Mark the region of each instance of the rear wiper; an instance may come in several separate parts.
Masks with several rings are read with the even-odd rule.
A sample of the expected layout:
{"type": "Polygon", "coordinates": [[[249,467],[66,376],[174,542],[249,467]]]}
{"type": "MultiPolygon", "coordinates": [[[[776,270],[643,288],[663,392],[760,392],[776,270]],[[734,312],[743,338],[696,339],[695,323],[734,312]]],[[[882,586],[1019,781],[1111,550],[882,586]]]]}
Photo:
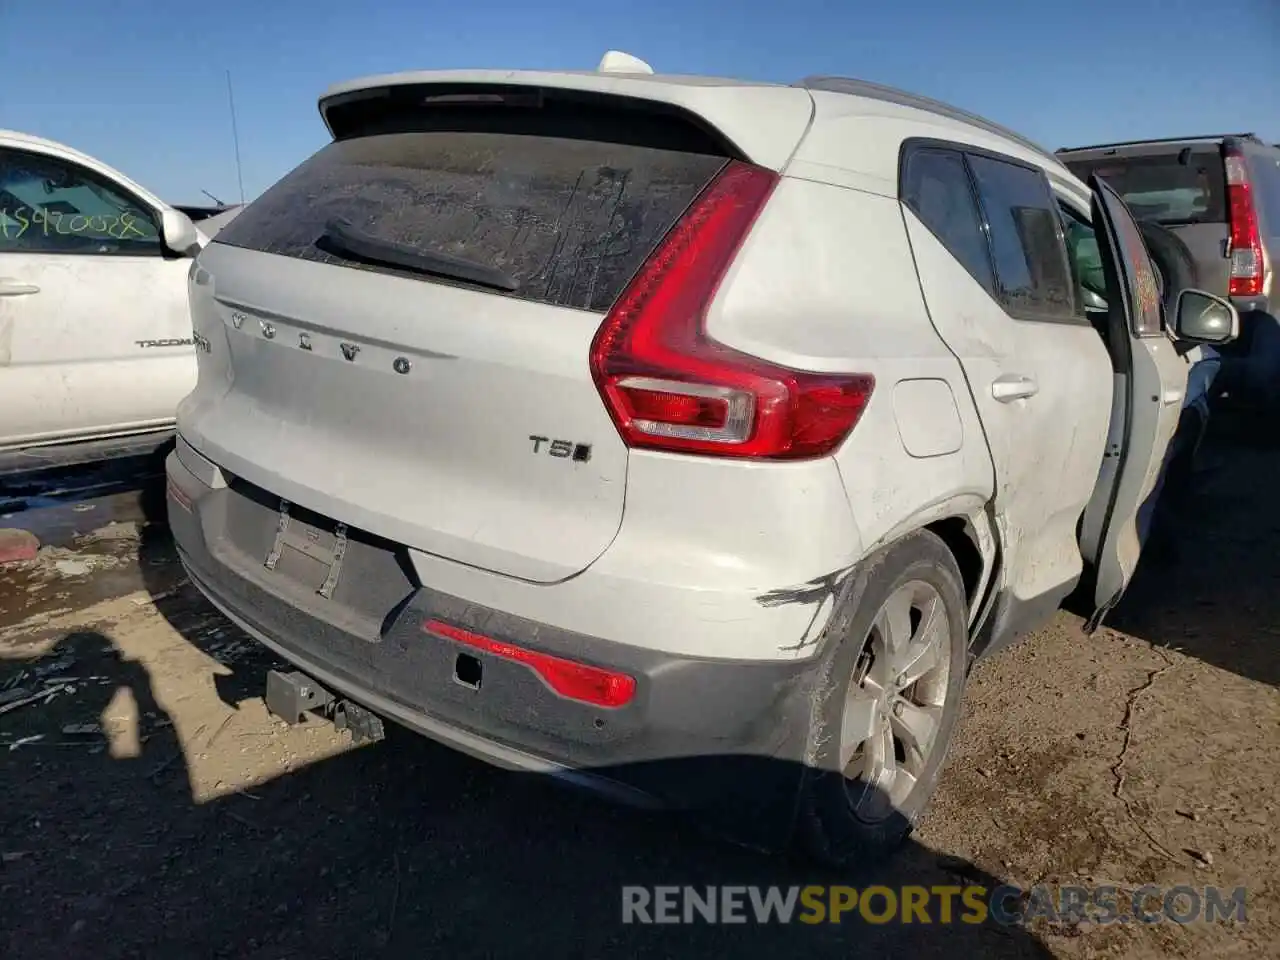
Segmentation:
{"type": "Polygon", "coordinates": [[[327,251],[341,257],[402,268],[407,270],[443,276],[509,292],[517,291],[519,284],[506,273],[492,266],[440,253],[422,250],[378,238],[355,228],[347,220],[331,219],[317,244],[327,251]]]}

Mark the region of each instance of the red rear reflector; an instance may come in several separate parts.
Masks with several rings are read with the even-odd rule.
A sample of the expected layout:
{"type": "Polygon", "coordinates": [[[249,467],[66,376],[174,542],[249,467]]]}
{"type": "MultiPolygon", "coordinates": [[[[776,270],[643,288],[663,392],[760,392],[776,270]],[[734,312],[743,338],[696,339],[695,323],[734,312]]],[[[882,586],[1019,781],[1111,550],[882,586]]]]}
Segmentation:
{"type": "Polygon", "coordinates": [[[1263,292],[1263,257],[1258,219],[1245,158],[1235,150],[1228,150],[1224,159],[1226,172],[1230,233],[1231,269],[1228,293],[1232,296],[1257,296],[1263,292]]]}
{"type": "Polygon", "coordinates": [[[529,650],[507,643],[431,618],[423,623],[424,630],[445,638],[530,667],[555,691],[565,697],[603,707],[614,708],[624,706],[633,699],[637,682],[631,676],[529,650]]]}
{"type": "Polygon", "coordinates": [[[166,490],[169,496],[180,506],[189,512],[193,509],[193,503],[191,498],[175,484],[171,478],[166,478],[166,490]]]}
{"type": "Polygon", "coordinates": [[[705,315],[723,277],[780,179],[774,171],[731,161],[703,192],[641,268],[606,317],[593,342],[590,361],[596,385],[624,441],[631,447],[721,456],[778,459],[813,458],[831,453],[851,431],[869,399],[875,381],[868,375],[813,373],[785,368],[710,340],[705,331],[705,315]]]}

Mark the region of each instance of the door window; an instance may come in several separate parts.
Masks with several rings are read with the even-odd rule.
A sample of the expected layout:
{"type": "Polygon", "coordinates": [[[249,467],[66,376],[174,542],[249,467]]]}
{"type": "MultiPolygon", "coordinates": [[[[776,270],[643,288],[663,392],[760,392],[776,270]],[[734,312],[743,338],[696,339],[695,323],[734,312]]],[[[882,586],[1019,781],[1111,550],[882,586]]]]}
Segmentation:
{"type": "Polygon", "coordinates": [[[1059,204],[1064,233],[1072,268],[1082,299],[1086,300],[1090,294],[1104,301],[1107,295],[1106,280],[1102,262],[1102,255],[1094,226],[1064,205],[1059,204]]]}
{"type": "Polygon", "coordinates": [[[1031,168],[981,155],[968,155],[967,160],[973,173],[988,231],[997,282],[997,295],[1012,316],[1032,320],[1074,320],[1083,316],[1082,305],[1076,296],[1057,206],[1044,175],[1031,168]]]}
{"type": "Polygon", "coordinates": [[[162,250],[159,227],[152,211],[102,176],[60,159],[24,151],[0,150],[0,252],[127,256],[160,255],[162,250]]]}

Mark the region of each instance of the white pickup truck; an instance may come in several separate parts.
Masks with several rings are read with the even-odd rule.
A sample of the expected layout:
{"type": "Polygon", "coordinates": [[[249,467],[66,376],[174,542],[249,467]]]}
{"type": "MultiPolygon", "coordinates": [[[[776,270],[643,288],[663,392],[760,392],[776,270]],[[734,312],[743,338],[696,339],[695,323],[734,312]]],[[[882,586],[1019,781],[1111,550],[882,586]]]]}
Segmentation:
{"type": "Polygon", "coordinates": [[[187,276],[193,257],[239,208],[194,222],[190,217],[104,163],[64,145],[21,133],[0,130],[0,475],[150,451],[165,445],[172,435],[177,403],[195,386],[197,372],[187,294],[187,276]]]}

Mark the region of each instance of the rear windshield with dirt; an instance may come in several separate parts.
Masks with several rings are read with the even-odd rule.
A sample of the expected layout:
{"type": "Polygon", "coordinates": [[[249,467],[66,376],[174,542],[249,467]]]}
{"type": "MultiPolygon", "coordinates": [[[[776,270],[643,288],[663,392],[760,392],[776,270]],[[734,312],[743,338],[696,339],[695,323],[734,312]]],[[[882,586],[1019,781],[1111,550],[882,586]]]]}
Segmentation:
{"type": "Polygon", "coordinates": [[[1137,218],[1171,226],[1199,223],[1224,223],[1226,219],[1224,165],[1216,148],[1188,152],[1141,156],[1107,157],[1090,161],[1065,160],[1066,166],[1077,176],[1086,181],[1090,175],[1096,174],[1118,192],[1137,218]]]}
{"type": "Polygon", "coordinates": [[[611,114],[608,122],[565,121],[555,110],[454,112],[438,122],[429,112],[378,124],[328,145],[255,200],[217,236],[217,242],[273,254],[439,282],[470,284],[527,300],[594,311],[608,310],[647,256],[727,161],[723,153],[682,142],[660,123],[611,114]]]}

